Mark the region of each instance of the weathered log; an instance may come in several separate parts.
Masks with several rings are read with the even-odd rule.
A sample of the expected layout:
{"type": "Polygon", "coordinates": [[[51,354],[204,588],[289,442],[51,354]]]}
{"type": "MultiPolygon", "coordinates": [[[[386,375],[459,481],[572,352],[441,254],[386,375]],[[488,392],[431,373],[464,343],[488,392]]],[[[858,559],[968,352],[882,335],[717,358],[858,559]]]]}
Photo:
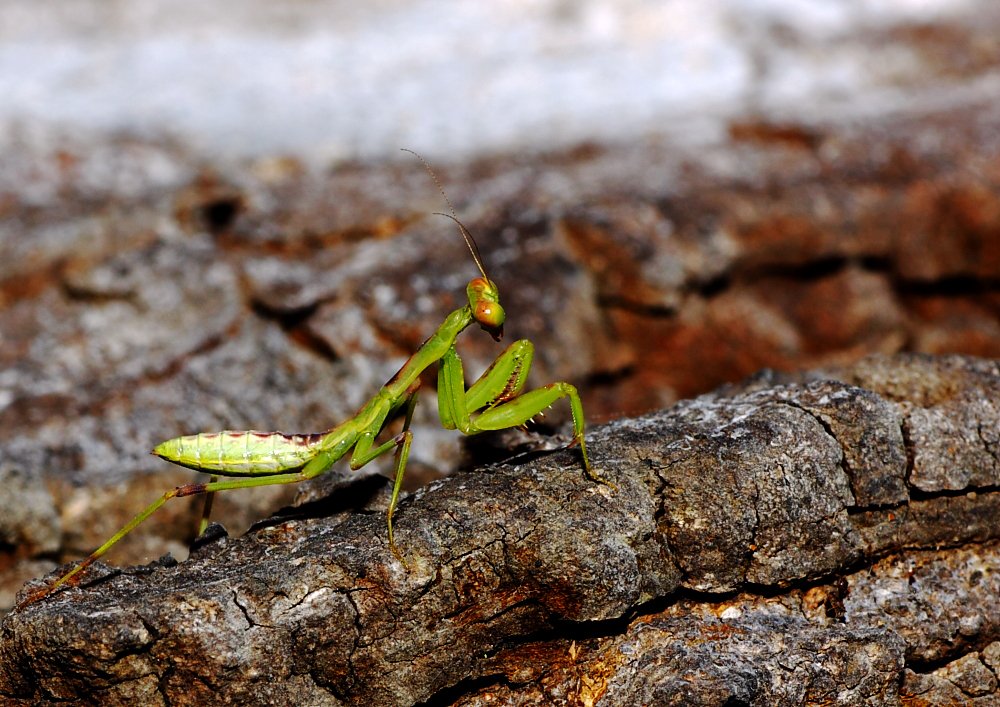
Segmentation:
{"type": "MultiPolygon", "coordinates": [[[[57,151],[35,142],[6,144],[0,177],[0,615],[14,607],[14,595],[25,581],[90,552],[167,487],[196,480],[147,453],[165,439],[199,431],[256,429],[306,433],[330,428],[353,414],[444,319],[475,269],[453,224],[428,213],[443,206],[434,184],[416,159],[350,164],[315,171],[288,159],[222,163],[172,141],[115,139],[110,143],[65,144],[57,151]]],[[[763,367],[795,370],[855,361],[867,352],[919,351],[1000,357],[1000,327],[993,292],[1000,275],[1000,169],[1000,124],[997,113],[984,104],[843,124],[734,122],[731,142],[713,147],[644,142],[593,146],[541,155],[498,156],[434,166],[465,224],[476,234],[490,276],[501,286],[510,339],[529,338],[536,345],[532,386],[563,379],[578,384],[590,420],[635,415],[711,390],[763,367]]],[[[111,562],[136,564],[187,546],[197,525],[195,504],[179,503],[155,516],[116,547],[111,562]]],[[[441,428],[432,404],[417,406],[409,491],[459,467],[459,445],[441,428]]],[[[235,535],[291,500],[295,489],[273,487],[218,497],[214,513],[235,535]]],[[[467,372],[484,370],[501,349],[486,335],[470,331],[459,340],[467,372]]],[[[558,405],[547,423],[556,429],[568,411],[558,405]]],[[[969,37],[945,32],[960,47],[969,37]]]]}
{"type": "Polygon", "coordinates": [[[908,700],[927,699],[953,688],[993,695],[978,652],[993,657],[1000,625],[1000,494],[998,453],[1000,369],[992,360],[904,356],[868,359],[853,367],[786,378],[765,376],[642,418],[617,420],[587,435],[594,466],[614,487],[589,482],[573,449],[521,459],[436,482],[412,495],[397,514],[397,540],[410,567],[407,572],[387,548],[383,515],[376,512],[272,520],[238,539],[219,534],[180,564],[167,561],[117,572],[96,566],[78,587],[60,591],[7,616],[0,632],[0,702],[11,705],[414,704],[433,699],[436,704],[899,704],[901,684],[908,700]],[[950,671],[927,672],[957,659],[965,661],[950,671]]]}

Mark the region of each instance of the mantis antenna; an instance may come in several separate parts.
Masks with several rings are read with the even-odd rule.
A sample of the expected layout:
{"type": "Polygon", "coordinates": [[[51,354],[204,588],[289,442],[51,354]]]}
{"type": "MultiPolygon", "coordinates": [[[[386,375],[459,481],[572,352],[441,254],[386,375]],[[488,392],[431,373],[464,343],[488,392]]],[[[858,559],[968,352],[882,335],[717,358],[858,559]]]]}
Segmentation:
{"type": "Polygon", "coordinates": [[[434,215],[439,215],[453,220],[459,227],[467,245],[480,271],[487,282],[491,282],[487,274],[477,245],[473,237],[466,227],[460,222],[451,203],[438,179],[433,171],[424,159],[417,153],[406,148],[401,148],[401,151],[409,152],[418,158],[431,176],[451,211],[451,215],[438,212],[434,212],[434,215]]]}

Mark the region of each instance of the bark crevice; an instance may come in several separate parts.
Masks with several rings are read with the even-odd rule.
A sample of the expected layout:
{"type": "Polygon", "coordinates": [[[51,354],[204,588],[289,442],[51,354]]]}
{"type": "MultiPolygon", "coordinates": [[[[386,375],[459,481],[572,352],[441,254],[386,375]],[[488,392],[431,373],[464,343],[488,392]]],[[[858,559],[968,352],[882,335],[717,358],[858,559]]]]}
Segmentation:
{"type": "Polygon", "coordinates": [[[591,483],[573,450],[562,450],[437,482],[408,498],[396,518],[397,540],[410,568],[406,571],[387,547],[380,513],[291,518],[236,538],[220,537],[182,564],[167,562],[113,572],[93,567],[84,582],[7,616],[0,631],[0,704],[187,704],[258,703],[432,705],[643,703],[668,694],[692,704],[898,704],[906,690],[979,689],[974,655],[1000,652],[1000,503],[990,431],[1000,375],[977,359],[903,356],[868,359],[852,367],[804,374],[800,381],[764,388],[755,380],[641,418],[620,420],[593,430],[587,438],[593,462],[617,488],[591,483]]]}

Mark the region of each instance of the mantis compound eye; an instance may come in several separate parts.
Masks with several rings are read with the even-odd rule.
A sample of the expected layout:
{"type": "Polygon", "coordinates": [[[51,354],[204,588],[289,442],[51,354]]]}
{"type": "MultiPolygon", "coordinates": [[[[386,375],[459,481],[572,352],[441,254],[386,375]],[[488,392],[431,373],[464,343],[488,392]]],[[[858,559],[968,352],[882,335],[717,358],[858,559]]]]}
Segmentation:
{"type": "Polygon", "coordinates": [[[503,308],[499,303],[493,302],[486,300],[480,300],[475,305],[473,312],[473,316],[483,329],[489,333],[493,337],[495,341],[500,341],[503,334],[503,326],[505,315],[503,308]]]}

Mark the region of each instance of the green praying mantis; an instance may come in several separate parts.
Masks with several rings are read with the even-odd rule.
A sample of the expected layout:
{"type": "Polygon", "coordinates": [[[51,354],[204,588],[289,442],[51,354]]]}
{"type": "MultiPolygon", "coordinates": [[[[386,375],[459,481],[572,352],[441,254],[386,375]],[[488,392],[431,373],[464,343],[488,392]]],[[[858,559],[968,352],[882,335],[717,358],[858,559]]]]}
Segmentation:
{"type": "Polygon", "coordinates": [[[181,466],[212,474],[211,481],[170,489],[89,556],[53,583],[25,599],[17,608],[39,599],[67,584],[170,499],[207,493],[201,532],[206,528],[214,494],[220,491],[300,482],[320,475],[350,452],[350,468],[355,471],[391,450],[395,451],[394,485],[387,514],[388,544],[396,558],[407,567],[393,539],[393,520],[413,436],[409,428],[418,397],[421,373],[435,362],[440,362],[437,381],[439,416],[445,429],[457,429],[466,435],[521,426],[565,396],[570,400],[574,434],[570,446],[579,445],[585,471],[594,482],[608,484],[591,469],[584,438],[584,413],[578,390],[567,382],[556,382],[522,394],[535,350],[529,340],[520,340],[508,346],[471,387],[466,388],[462,361],[455,350],[456,337],[475,322],[497,342],[502,339],[505,317],[496,284],[489,279],[477,246],[470,232],[462,225],[434,173],[418,154],[412,153],[426,166],[452,213],[440,214],[456,222],[482,277],[473,278],[467,286],[468,305],[456,309],[355,416],[326,432],[298,435],[277,432],[229,431],[182,436],[161,443],[152,453],[181,466]],[[405,414],[402,431],[384,444],[374,445],[382,429],[400,414],[405,414]],[[219,481],[219,476],[236,477],[236,481],[219,481]]]}

